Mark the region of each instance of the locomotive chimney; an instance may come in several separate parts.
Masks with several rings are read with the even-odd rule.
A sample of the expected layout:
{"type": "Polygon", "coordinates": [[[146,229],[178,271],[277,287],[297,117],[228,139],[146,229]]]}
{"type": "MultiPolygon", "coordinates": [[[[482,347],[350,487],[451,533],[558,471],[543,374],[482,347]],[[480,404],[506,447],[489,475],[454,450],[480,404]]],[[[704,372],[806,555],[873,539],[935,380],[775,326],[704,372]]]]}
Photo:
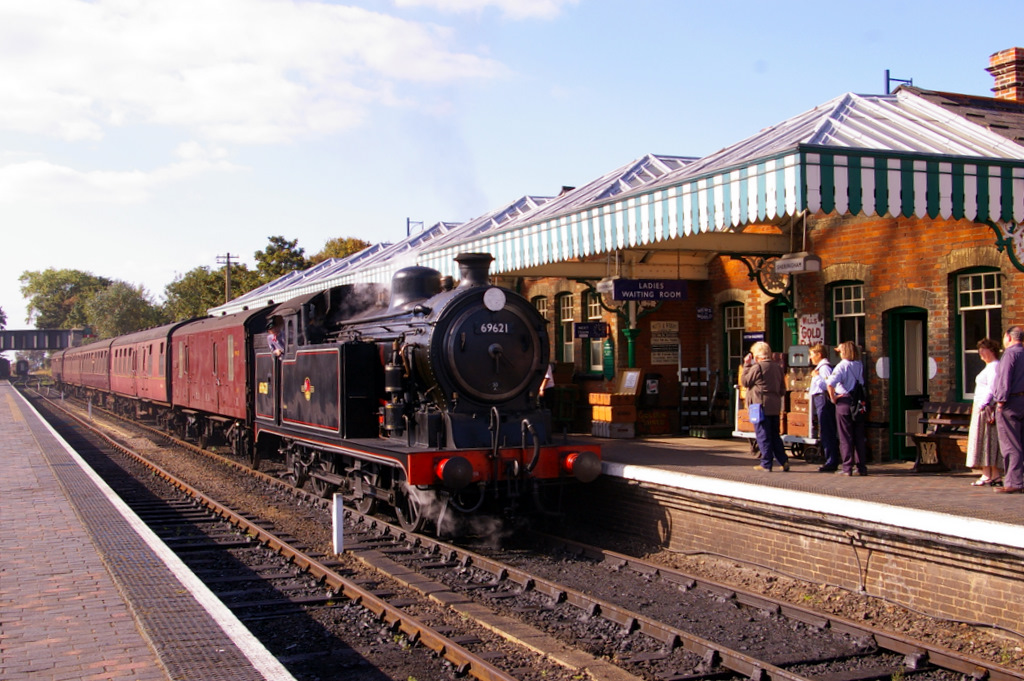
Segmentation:
{"type": "Polygon", "coordinates": [[[460,270],[460,287],[468,287],[489,284],[489,268],[494,259],[490,253],[462,253],[455,258],[460,270]]]}
{"type": "Polygon", "coordinates": [[[389,305],[389,312],[406,309],[417,302],[433,296],[441,292],[441,275],[436,269],[420,266],[411,266],[399,270],[393,275],[391,289],[391,297],[389,305]]]}

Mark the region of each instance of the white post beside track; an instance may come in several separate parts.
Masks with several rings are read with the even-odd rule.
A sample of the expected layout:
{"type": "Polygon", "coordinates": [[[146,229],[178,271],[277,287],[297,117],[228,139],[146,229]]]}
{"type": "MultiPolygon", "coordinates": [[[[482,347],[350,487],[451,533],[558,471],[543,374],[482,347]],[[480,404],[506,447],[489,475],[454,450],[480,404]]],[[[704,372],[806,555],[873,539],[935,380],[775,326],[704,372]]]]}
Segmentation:
{"type": "Polygon", "coordinates": [[[342,494],[336,492],[333,497],[333,539],[334,551],[337,555],[343,552],[343,515],[344,511],[342,494]]]}

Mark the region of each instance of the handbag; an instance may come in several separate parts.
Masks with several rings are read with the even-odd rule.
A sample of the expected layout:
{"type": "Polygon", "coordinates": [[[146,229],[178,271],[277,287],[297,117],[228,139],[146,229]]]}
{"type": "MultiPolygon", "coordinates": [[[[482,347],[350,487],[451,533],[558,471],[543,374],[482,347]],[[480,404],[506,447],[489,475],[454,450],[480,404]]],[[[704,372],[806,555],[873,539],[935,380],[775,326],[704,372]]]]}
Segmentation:
{"type": "Polygon", "coordinates": [[[751,424],[755,425],[761,423],[764,415],[763,410],[763,405],[759,403],[749,405],[748,410],[748,418],[751,424]]]}
{"type": "Polygon", "coordinates": [[[860,421],[866,419],[869,409],[865,388],[863,383],[857,382],[850,394],[851,398],[851,415],[855,421],[860,421]]]}

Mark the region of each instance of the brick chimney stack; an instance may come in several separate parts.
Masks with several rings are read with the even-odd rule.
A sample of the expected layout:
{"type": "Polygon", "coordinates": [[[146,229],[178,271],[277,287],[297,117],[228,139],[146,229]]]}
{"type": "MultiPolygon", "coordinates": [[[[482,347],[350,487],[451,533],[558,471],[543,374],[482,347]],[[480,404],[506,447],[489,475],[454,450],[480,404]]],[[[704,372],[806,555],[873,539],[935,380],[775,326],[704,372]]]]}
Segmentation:
{"type": "Polygon", "coordinates": [[[1024,103],[1024,48],[1015,47],[992,54],[990,58],[990,66],[986,69],[995,79],[995,87],[992,89],[997,99],[1006,100],[1024,103]]]}

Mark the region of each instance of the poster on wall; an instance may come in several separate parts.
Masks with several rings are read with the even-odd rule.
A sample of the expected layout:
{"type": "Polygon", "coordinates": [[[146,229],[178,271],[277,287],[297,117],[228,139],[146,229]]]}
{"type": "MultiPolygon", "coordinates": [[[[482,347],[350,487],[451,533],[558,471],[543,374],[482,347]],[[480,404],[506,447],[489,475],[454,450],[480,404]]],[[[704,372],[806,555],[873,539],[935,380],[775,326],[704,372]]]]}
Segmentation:
{"type": "Polygon", "coordinates": [[[679,335],[679,321],[651,321],[651,365],[673,365],[677,364],[680,346],[679,335]]]}
{"type": "Polygon", "coordinates": [[[825,323],[822,313],[814,313],[800,316],[798,322],[798,344],[808,346],[824,342],[825,323]]]}

